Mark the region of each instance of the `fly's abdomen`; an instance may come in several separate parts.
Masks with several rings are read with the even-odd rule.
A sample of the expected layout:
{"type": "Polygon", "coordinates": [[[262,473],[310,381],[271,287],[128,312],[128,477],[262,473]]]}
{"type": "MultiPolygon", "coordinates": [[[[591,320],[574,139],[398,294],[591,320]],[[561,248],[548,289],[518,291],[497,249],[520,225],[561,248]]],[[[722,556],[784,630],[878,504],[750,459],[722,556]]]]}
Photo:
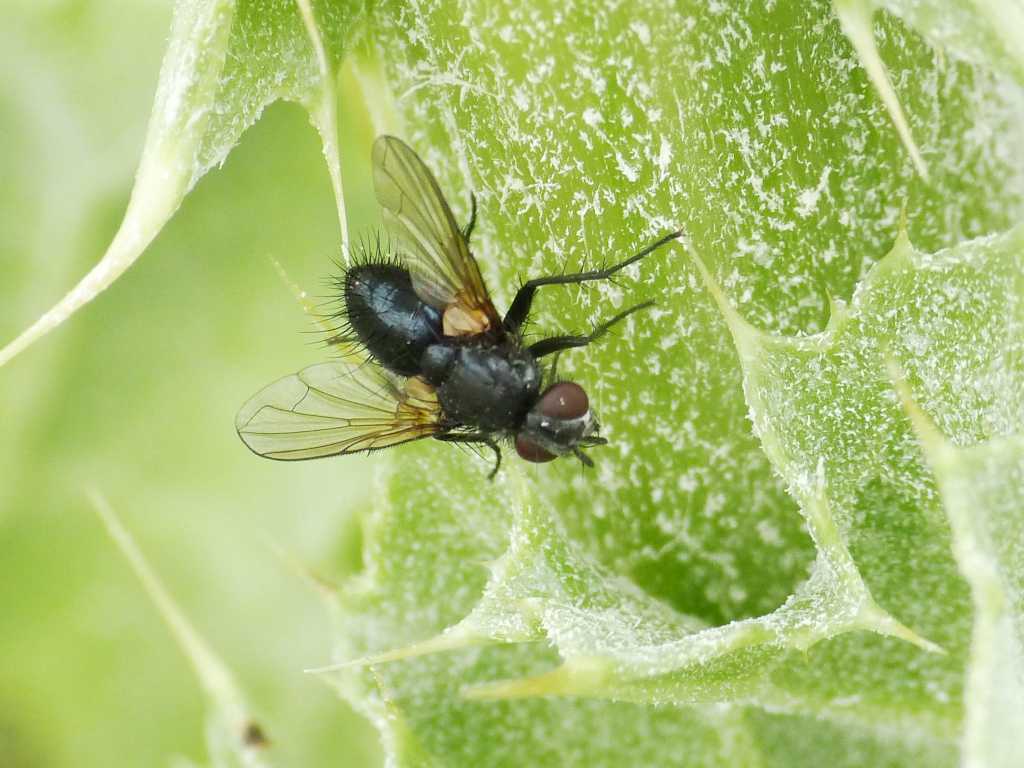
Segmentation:
{"type": "Polygon", "coordinates": [[[348,323],[353,333],[375,359],[391,371],[408,377],[420,374],[420,360],[426,347],[438,341],[442,335],[442,315],[438,310],[420,300],[414,290],[409,272],[401,267],[393,264],[363,264],[352,267],[345,275],[344,294],[348,323]]]}

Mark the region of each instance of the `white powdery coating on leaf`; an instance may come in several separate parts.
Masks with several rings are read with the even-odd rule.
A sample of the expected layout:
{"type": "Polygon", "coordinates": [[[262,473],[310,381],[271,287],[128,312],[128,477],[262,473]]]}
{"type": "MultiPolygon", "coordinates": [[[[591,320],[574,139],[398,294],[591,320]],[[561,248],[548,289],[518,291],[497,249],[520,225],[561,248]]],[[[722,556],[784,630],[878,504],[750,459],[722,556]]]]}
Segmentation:
{"type": "MultiPolygon", "coordinates": [[[[827,4],[674,5],[655,1],[602,7],[572,2],[549,7],[410,4],[397,9],[381,42],[409,129],[406,137],[436,172],[459,220],[466,220],[470,188],[481,202],[473,246],[499,309],[507,307],[518,278],[575,270],[621,259],[666,231],[683,226],[745,317],[776,332],[817,331],[825,325],[830,298],[846,298],[891,243],[905,201],[915,239],[931,251],[1004,226],[1022,212],[1021,171],[1006,165],[1005,147],[1020,141],[1020,98],[983,73],[936,59],[911,33],[884,22],[880,44],[916,135],[933,168],[932,186],[923,188],[827,4]]],[[[542,289],[530,335],[575,332],[637,301],[655,297],[659,309],[626,321],[598,345],[562,356],[559,373],[586,386],[610,446],[593,450],[597,471],[585,474],[568,461],[523,469],[525,490],[482,489],[465,463],[439,457],[416,469],[429,487],[410,497],[400,519],[437,549],[436,558],[383,551],[408,578],[429,569],[432,587],[407,600],[396,584],[380,586],[400,607],[402,629],[388,640],[385,622],[372,650],[422,639],[478,609],[482,627],[498,636],[527,635],[575,653],[616,650],[653,670],[669,658],[662,647],[681,626],[719,624],[691,641],[704,661],[724,652],[727,663],[690,678],[706,695],[744,701],[743,675],[764,676],[784,655],[783,645],[810,642],[830,629],[827,606],[853,594],[848,586],[806,595],[783,616],[752,624],[750,618],[778,609],[806,575],[814,554],[796,509],[751,431],[735,351],[718,311],[681,247],[671,246],[624,272],[615,284],[542,289]],[[505,530],[528,509],[554,510],[549,533],[523,526],[512,537],[526,540],[495,578],[467,581],[451,550],[472,552],[472,543],[449,542],[450,524],[434,530],[415,520],[438,514],[438,505],[505,530]],[[511,511],[488,522],[467,512],[466,501],[511,511]],[[409,618],[421,616],[430,631],[415,633],[409,618]]],[[[878,368],[855,346],[836,355],[851,380],[831,382],[829,364],[782,364],[763,397],[773,403],[831,384],[825,422],[799,412],[785,426],[806,456],[829,455],[828,476],[838,472],[836,519],[854,536],[853,561],[866,562],[876,603],[907,623],[903,610],[919,600],[905,589],[929,557],[947,566],[926,515],[936,512],[927,481],[897,469],[913,465],[909,440],[891,450],[892,423],[858,404],[876,399],[878,368]],[[881,463],[865,460],[865,448],[836,444],[833,423],[886,451],[881,463]],[[852,474],[867,465],[897,474],[896,485],[855,484],[852,474]],[[921,551],[908,558],[890,539],[915,540],[902,526],[921,526],[921,551]]],[[[958,669],[912,648],[853,636],[813,651],[818,664],[795,652],[775,674],[787,707],[814,709],[833,697],[848,720],[892,722],[876,703],[889,700],[935,743],[955,732],[958,669]]],[[[426,708],[442,682],[423,672],[384,672],[401,693],[426,708]]],[[[565,679],[609,696],[608,669],[576,657],[565,679]]],[[[929,628],[943,620],[956,631],[956,599],[911,616],[929,628]]],[[[675,679],[635,684],[630,697],[670,701],[675,679]]],[[[785,477],[800,499],[813,484],[815,463],[785,477]]],[[[541,667],[491,676],[517,677],[550,670],[554,660],[537,652],[541,667]]],[[[948,587],[946,571],[923,580],[921,589],[948,587]]],[[[486,681],[488,673],[463,667],[471,682],[486,681]]],[[[915,351],[935,347],[918,333],[915,351]]]]}

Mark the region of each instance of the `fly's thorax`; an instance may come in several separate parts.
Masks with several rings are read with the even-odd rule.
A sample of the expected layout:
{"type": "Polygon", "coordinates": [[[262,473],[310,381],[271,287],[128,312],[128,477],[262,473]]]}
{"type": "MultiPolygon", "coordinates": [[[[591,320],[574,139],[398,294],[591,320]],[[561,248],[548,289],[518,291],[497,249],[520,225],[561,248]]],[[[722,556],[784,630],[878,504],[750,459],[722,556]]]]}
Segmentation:
{"type": "Polygon", "coordinates": [[[420,365],[424,378],[434,386],[441,384],[447,377],[449,371],[454,363],[459,351],[458,346],[449,342],[440,342],[429,346],[425,349],[421,358],[420,365]]]}
{"type": "MultiPolygon", "coordinates": [[[[449,420],[486,430],[501,430],[508,431],[517,429],[538,396],[541,378],[539,366],[531,355],[516,344],[509,343],[492,346],[486,345],[452,346],[453,351],[442,380],[437,382],[439,399],[444,413],[449,420]]],[[[445,354],[436,351],[434,360],[440,365],[445,362],[445,354]]]]}

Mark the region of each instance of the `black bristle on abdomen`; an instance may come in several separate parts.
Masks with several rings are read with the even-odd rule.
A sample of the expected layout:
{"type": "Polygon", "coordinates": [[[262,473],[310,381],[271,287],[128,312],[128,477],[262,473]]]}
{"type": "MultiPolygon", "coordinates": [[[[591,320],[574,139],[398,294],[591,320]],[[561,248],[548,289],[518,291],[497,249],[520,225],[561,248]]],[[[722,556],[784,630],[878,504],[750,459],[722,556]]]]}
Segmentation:
{"type": "Polygon", "coordinates": [[[410,273],[401,261],[378,237],[373,241],[362,243],[347,266],[341,266],[341,274],[334,279],[334,287],[341,304],[333,317],[337,323],[338,332],[327,340],[329,344],[357,343],[389,370],[400,375],[411,376],[420,374],[420,360],[426,347],[442,338],[441,311],[421,301],[415,291],[410,273]]]}
{"type": "Polygon", "coordinates": [[[346,285],[350,272],[366,266],[391,266],[406,269],[400,257],[393,249],[389,240],[378,230],[371,234],[365,235],[349,247],[347,261],[340,258],[334,260],[335,272],[325,281],[330,289],[330,298],[325,304],[325,318],[329,324],[328,330],[329,336],[322,342],[328,346],[355,345],[364,349],[366,345],[364,341],[354,329],[350,320],[350,310],[346,300],[346,285]]]}

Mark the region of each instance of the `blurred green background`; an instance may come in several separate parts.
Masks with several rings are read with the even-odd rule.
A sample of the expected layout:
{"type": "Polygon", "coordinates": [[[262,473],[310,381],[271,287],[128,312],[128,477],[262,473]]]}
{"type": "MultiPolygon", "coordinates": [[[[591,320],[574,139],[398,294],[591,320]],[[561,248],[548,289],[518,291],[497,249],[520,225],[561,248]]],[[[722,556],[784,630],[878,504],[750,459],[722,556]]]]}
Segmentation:
{"type": "MultiPolygon", "coordinates": [[[[207,175],[135,267],[76,317],[0,371],[0,738],[0,767],[168,766],[177,754],[203,762],[204,705],[192,670],[85,498],[90,487],[104,493],[191,620],[236,674],[272,743],[274,765],[376,766],[380,759],[374,731],[318,679],[301,671],[331,658],[329,619],[318,597],[275,552],[275,546],[331,579],[359,558],[352,513],[369,494],[368,459],[281,465],[252,457],[234,434],[233,417],[239,405],[265,383],[323,357],[309,323],[273,269],[274,258],[311,294],[323,295],[339,241],[333,201],[316,134],[299,107],[277,104],[250,130],[223,168],[207,175]]],[[[10,340],[71,287],[101,255],[121,219],[141,147],[170,19],[171,0],[44,1],[5,0],[0,46],[0,338],[10,340]]],[[[369,127],[359,107],[342,94],[343,163],[354,235],[376,216],[368,186],[369,127]]]]}

